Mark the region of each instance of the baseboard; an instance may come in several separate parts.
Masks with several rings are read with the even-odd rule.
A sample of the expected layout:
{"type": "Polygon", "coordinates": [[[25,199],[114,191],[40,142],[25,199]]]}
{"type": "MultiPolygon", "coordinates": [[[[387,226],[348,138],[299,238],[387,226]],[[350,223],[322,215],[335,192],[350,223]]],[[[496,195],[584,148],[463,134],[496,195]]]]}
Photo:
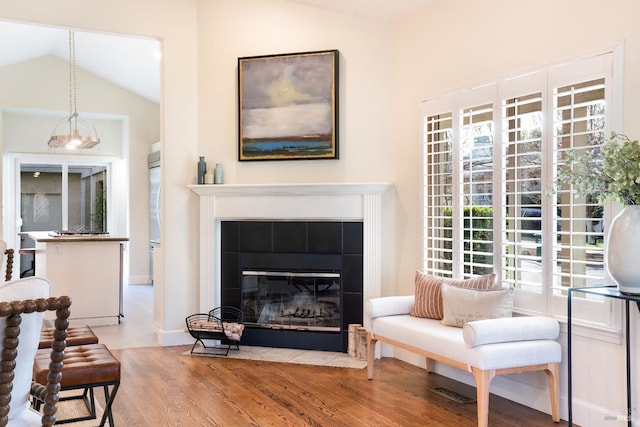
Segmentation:
{"type": "MultiPolygon", "coordinates": [[[[628,421],[628,415],[622,412],[616,412],[588,402],[573,397],[573,424],[583,426],[600,426],[604,425],[608,426],[621,425],[627,425],[628,421]]],[[[634,416],[634,421],[637,420],[634,416]]]]}
{"type": "Polygon", "coordinates": [[[183,330],[174,330],[168,331],[157,329],[158,341],[159,345],[164,346],[194,345],[194,340],[189,334],[183,330]]]}

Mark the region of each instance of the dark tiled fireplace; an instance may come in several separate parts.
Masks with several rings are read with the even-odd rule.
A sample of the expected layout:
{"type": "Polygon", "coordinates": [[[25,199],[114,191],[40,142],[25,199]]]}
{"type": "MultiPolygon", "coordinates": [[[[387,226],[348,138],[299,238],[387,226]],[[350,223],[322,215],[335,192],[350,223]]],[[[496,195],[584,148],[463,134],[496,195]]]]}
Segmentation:
{"type": "Polygon", "coordinates": [[[243,338],[244,345],[251,345],[337,351],[346,351],[348,324],[362,322],[363,298],[362,252],[363,248],[362,222],[246,221],[223,221],[221,241],[222,272],[221,297],[222,304],[239,307],[244,311],[246,328],[243,338]]]}
{"type": "MultiPolygon", "coordinates": [[[[350,323],[363,323],[362,308],[366,300],[382,295],[382,283],[394,283],[389,277],[389,266],[392,262],[391,246],[393,193],[389,183],[314,183],[310,184],[249,184],[193,185],[189,187],[200,196],[199,225],[200,236],[199,259],[199,311],[205,312],[224,303],[241,306],[243,295],[241,289],[242,270],[272,273],[266,277],[275,283],[272,293],[280,286],[281,300],[302,298],[307,304],[297,303],[284,308],[281,316],[274,316],[266,323],[283,322],[283,316],[299,317],[298,322],[323,323],[337,297],[340,304],[339,332],[335,326],[319,330],[307,324],[284,328],[262,327],[268,338],[251,337],[255,328],[248,328],[247,339],[262,345],[283,346],[278,340],[286,337],[289,345],[297,345],[300,330],[305,330],[309,347],[343,351],[345,347],[345,328],[350,323]],[[281,276],[291,270],[303,270],[302,273],[339,272],[339,297],[334,296],[336,287],[333,283],[308,284],[309,279],[283,280],[281,276]],[[302,288],[299,296],[283,290],[285,283],[302,288]],[[315,292],[316,302],[308,303],[312,288],[315,292]],[[312,308],[314,321],[307,322],[312,308]],[[329,345],[323,339],[329,337],[329,345]]],[[[277,305],[272,301],[269,312],[277,305]]],[[[248,295],[255,290],[246,290],[248,295]]]]}

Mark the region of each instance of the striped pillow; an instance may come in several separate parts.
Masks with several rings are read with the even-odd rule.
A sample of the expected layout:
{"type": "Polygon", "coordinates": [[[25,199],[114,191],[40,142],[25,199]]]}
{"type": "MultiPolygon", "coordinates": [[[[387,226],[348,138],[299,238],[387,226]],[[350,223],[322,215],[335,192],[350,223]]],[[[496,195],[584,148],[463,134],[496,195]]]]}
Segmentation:
{"type": "Polygon", "coordinates": [[[420,271],[416,271],[415,278],[415,300],[413,308],[410,315],[415,317],[430,318],[440,320],[444,317],[443,308],[443,301],[441,288],[443,283],[461,288],[481,290],[492,290],[497,286],[495,280],[495,273],[479,276],[464,280],[459,280],[435,276],[430,275],[420,271]]]}

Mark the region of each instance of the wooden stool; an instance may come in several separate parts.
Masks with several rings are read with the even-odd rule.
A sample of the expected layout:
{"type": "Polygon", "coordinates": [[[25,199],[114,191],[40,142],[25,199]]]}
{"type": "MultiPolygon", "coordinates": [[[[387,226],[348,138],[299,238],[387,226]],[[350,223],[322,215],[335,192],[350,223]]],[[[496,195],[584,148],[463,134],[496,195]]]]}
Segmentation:
{"type": "MultiPolygon", "coordinates": [[[[76,399],[83,399],[89,415],[63,420],[57,420],[55,424],[60,424],[93,419],[97,419],[94,394],[94,387],[104,387],[106,406],[99,425],[103,427],[108,416],[110,427],[114,426],[112,411],[112,405],[119,387],[121,375],[121,365],[104,344],[92,344],[67,347],[64,354],[61,385],[61,391],[83,389],[83,394],[61,398],[60,401],[76,399]],[[110,393],[108,387],[112,386],[110,393]]],[[[35,381],[47,378],[50,360],[50,349],[39,349],[35,357],[33,377],[35,381]]]]}
{"type": "MultiPolygon", "coordinates": [[[[81,345],[97,344],[99,340],[90,327],[85,325],[86,326],[70,326],[67,330],[66,347],[81,345]]],[[[41,331],[39,346],[38,349],[49,348],[52,346],[54,328],[49,328],[41,331]]]]}

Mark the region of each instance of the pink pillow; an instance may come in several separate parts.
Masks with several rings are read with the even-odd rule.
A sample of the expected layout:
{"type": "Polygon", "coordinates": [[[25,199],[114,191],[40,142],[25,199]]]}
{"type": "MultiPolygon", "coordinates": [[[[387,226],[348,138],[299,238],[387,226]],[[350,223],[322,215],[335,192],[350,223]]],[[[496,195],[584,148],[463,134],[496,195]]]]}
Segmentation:
{"type": "Polygon", "coordinates": [[[420,271],[416,271],[415,278],[415,302],[410,315],[416,317],[429,318],[442,320],[444,315],[443,311],[442,284],[444,283],[461,288],[480,290],[492,290],[496,287],[495,278],[495,273],[479,276],[464,280],[460,280],[430,275],[420,271]]]}

